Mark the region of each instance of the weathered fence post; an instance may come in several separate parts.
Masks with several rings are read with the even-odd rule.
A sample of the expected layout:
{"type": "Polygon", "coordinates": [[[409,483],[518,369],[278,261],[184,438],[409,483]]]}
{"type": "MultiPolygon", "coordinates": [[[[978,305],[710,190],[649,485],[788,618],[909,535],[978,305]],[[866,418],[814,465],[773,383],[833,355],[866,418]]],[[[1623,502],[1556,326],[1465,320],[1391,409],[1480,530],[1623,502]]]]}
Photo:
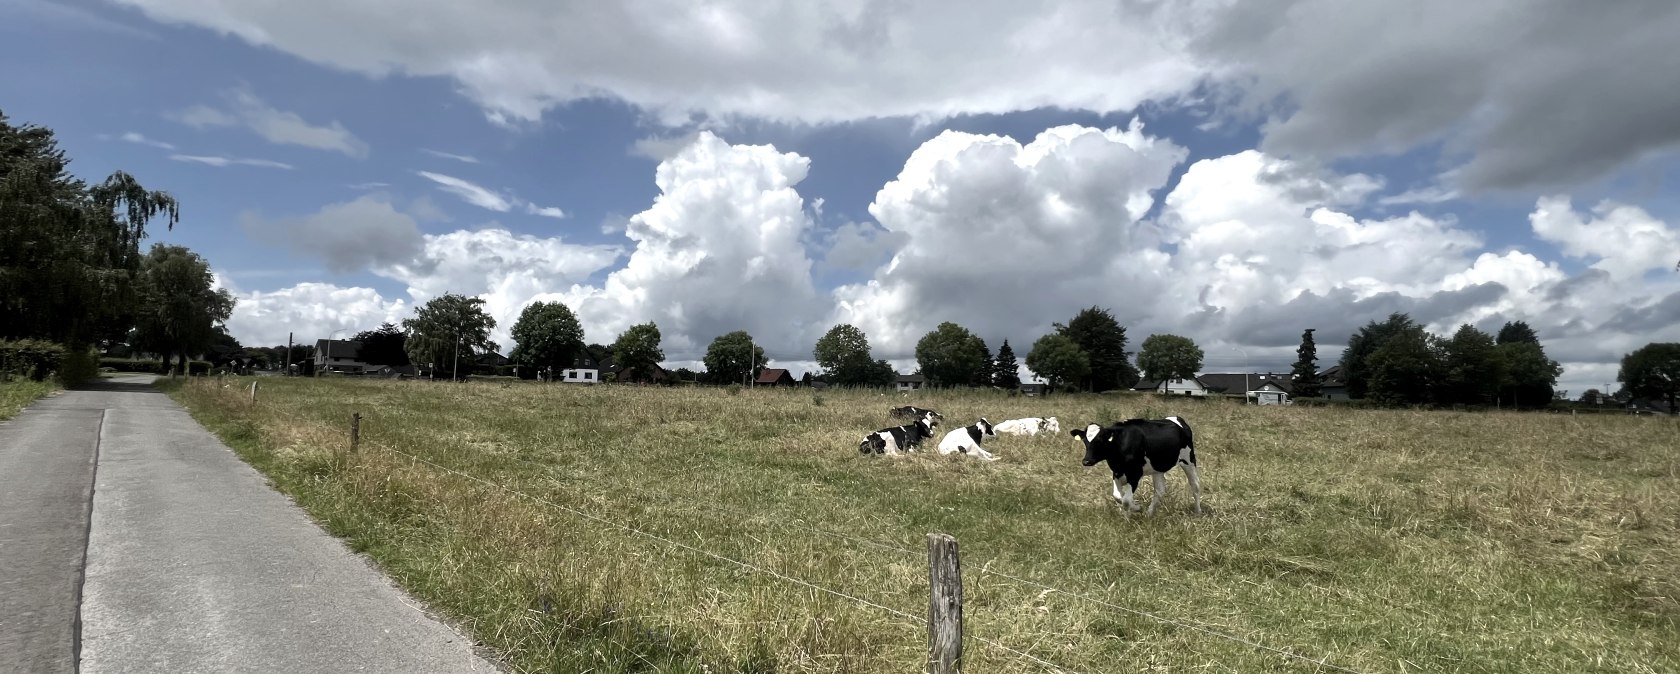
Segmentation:
{"type": "Polygon", "coordinates": [[[350,452],[353,454],[358,452],[359,444],[359,427],[362,416],[358,413],[353,413],[351,422],[350,439],[350,452]]]}
{"type": "Polygon", "coordinates": [[[960,674],[963,642],[962,589],[958,543],[951,535],[930,533],[928,537],[930,598],[928,621],[929,639],[929,657],[927,671],[931,674],[960,674]]]}
{"type": "Polygon", "coordinates": [[[253,381],[250,388],[250,402],[253,406],[256,403],[258,386],[258,381],[253,381]]]}

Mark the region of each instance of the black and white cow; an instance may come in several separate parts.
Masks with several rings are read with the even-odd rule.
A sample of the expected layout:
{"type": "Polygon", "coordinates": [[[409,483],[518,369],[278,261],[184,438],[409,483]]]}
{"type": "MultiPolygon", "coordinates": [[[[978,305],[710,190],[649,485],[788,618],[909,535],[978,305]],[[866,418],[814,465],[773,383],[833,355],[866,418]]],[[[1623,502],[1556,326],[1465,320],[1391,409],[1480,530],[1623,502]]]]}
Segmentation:
{"type": "Polygon", "coordinates": [[[908,452],[919,448],[921,441],[933,437],[935,424],[930,418],[923,417],[908,425],[888,428],[867,434],[859,444],[860,454],[896,454],[901,451],[908,452]]]}
{"type": "Polygon", "coordinates": [[[891,416],[895,418],[913,419],[922,418],[930,418],[934,420],[942,420],[943,418],[941,414],[931,409],[923,408],[908,405],[890,409],[891,416]]]}
{"type": "Polygon", "coordinates": [[[977,457],[987,461],[997,460],[996,456],[983,449],[981,444],[984,437],[997,437],[993,425],[984,418],[980,418],[976,423],[947,432],[938,445],[938,450],[941,455],[956,453],[972,454],[977,457]]]}
{"type": "Polygon", "coordinates": [[[1166,486],[1165,473],[1177,465],[1182,466],[1195,501],[1195,513],[1201,513],[1198,469],[1191,428],[1183,418],[1174,416],[1159,420],[1133,419],[1112,424],[1106,427],[1093,424],[1084,429],[1071,431],[1071,435],[1082,439],[1085,449],[1082,465],[1089,467],[1106,460],[1113,474],[1113,497],[1131,511],[1140,510],[1133,500],[1141,478],[1146,474],[1152,477],[1153,491],[1148,513],[1152,515],[1165,493],[1166,486]]]}

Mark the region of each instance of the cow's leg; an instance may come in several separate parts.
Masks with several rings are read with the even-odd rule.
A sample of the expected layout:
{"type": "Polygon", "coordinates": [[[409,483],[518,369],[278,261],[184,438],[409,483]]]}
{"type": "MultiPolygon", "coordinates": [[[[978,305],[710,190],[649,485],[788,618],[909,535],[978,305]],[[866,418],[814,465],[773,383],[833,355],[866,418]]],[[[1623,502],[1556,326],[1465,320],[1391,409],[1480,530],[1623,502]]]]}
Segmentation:
{"type": "Polygon", "coordinates": [[[1122,503],[1129,512],[1136,512],[1142,508],[1135,501],[1136,490],[1141,477],[1141,471],[1137,472],[1129,472],[1124,475],[1124,482],[1121,475],[1116,475],[1114,481],[1114,497],[1122,503]]]}
{"type": "Polygon", "coordinates": [[[1152,498],[1147,513],[1149,515],[1153,515],[1158,505],[1162,500],[1166,491],[1166,479],[1163,473],[1156,472],[1151,474],[1152,482],[1152,498]]]}
{"type": "Polygon", "coordinates": [[[983,460],[992,461],[998,460],[996,456],[976,444],[974,452],[977,457],[983,460]]]}
{"type": "Polygon", "coordinates": [[[1199,479],[1198,467],[1195,464],[1187,462],[1182,462],[1181,464],[1187,477],[1188,484],[1194,499],[1194,510],[1196,514],[1201,514],[1199,479]]]}

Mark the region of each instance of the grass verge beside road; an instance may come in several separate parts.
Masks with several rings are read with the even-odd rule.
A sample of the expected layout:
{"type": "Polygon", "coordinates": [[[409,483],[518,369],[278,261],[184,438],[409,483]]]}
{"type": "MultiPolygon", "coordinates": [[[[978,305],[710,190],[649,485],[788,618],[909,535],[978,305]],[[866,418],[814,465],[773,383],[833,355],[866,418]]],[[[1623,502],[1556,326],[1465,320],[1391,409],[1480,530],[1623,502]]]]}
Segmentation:
{"type": "Polygon", "coordinates": [[[24,408],[36,400],[45,396],[58,388],[52,381],[37,382],[24,378],[15,378],[9,381],[0,381],[0,421],[5,421],[15,416],[24,408]]]}
{"type": "Polygon", "coordinates": [[[1014,651],[1075,671],[1332,671],[1202,631],[1216,631],[1358,671],[1629,672],[1680,670],[1680,432],[1673,420],[1627,417],[1284,408],[1111,396],[1006,397],[990,392],[926,392],[908,400],[946,413],[947,429],[980,417],[1059,416],[1063,434],[987,442],[1003,460],[986,464],[952,456],[860,457],[855,447],[863,433],[889,425],[885,411],[904,399],[863,392],[695,389],[334,379],[264,379],[254,406],[244,379],[163,384],[201,420],[326,526],[429,605],[459,622],[521,672],[917,672],[926,647],[926,532],[951,533],[962,543],[969,672],[1053,671],[1014,651]],[[1169,496],[1155,517],[1125,516],[1110,502],[1107,467],[1084,469],[1070,429],[1087,421],[1181,414],[1196,428],[1207,516],[1192,517],[1182,476],[1169,474],[1169,496]],[[361,453],[341,460],[352,412],[363,414],[361,453]]]}

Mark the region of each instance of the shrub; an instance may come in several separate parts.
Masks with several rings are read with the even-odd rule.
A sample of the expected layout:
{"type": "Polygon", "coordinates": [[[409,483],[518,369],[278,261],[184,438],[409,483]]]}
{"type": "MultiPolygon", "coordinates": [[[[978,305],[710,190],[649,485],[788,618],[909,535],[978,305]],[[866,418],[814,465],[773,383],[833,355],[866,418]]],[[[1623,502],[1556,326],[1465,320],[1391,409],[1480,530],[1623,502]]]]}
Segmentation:
{"type": "Polygon", "coordinates": [[[100,359],[100,366],[116,372],[128,372],[164,374],[162,361],[143,359],[105,357],[100,359]]]}
{"type": "Polygon", "coordinates": [[[99,357],[92,349],[72,350],[66,349],[57,372],[57,379],[63,386],[71,386],[97,378],[99,369],[99,357]]]}
{"type": "Polygon", "coordinates": [[[25,377],[35,381],[43,381],[51,374],[59,370],[65,355],[65,348],[58,344],[42,340],[25,339],[14,341],[0,341],[0,373],[25,377]]]}
{"type": "Polygon", "coordinates": [[[209,373],[212,365],[208,361],[196,360],[188,361],[188,375],[205,375],[209,373]]]}
{"type": "Polygon", "coordinates": [[[739,384],[730,384],[727,388],[729,395],[734,396],[739,395],[743,387],[739,384]]]}

